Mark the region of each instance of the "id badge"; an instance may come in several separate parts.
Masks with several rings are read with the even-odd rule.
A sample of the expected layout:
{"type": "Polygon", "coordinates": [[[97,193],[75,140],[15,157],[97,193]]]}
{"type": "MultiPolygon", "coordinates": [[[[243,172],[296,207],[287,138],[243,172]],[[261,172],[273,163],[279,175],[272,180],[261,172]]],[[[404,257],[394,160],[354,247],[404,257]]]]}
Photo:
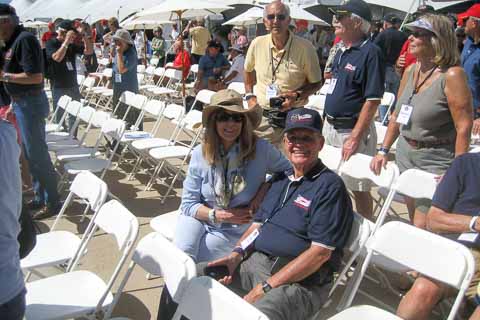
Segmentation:
{"type": "Polygon", "coordinates": [[[413,107],[409,105],[403,104],[401,107],[401,109],[397,117],[396,122],[400,124],[407,125],[409,121],[413,111],[413,107]]]}
{"type": "Polygon", "coordinates": [[[73,66],[71,62],[67,61],[66,64],[68,71],[72,71],[74,70],[73,66]]]}
{"type": "Polygon", "coordinates": [[[458,238],[459,241],[469,242],[471,243],[475,243],[477,240],[479,234],[477,233],[470,232],[466,233],[462,233],[458,238]]]}
{"type": "Polygon", "coordinates": [[[337,80],[336,78],[332,78],[330,82],[330,84],[328,88],[327,94],[333,94],[334,91],[336,86],[337,80]]]}
{"type": "Polygon", "coordinates": [[[267,86],[266,91],[266,99],[268,102],[271,98],[276,97],[277,97],[279,93],[278,86],[274,84],[271,84],[267,86]]]}
{"type": "Polygon", "coordinates": [[[246,250],[255,240],[259,235],[260,234],[258,230],[259,229],[255,229],[251,234],[240,243],[240,245],[242,248],[242,250],[246,250]]]}
{"type": "Polygon", "coordinates": [[[115,82],[117,83],[121,83],[122,81],[122,75],[117,73],[116,75],[115,73],[115,82]]]}

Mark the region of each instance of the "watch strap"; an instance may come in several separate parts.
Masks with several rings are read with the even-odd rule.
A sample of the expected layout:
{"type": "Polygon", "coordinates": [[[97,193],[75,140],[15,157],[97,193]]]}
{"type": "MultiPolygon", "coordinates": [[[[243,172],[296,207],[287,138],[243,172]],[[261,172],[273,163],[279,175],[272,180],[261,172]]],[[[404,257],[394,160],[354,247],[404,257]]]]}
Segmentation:
{"type": "Polygon", "coordinates": [[[262,282],[262,288],[264,292],[264,293],[268,293],[271,289],[272,291],[272,287],[266,280],[262,282]]]}

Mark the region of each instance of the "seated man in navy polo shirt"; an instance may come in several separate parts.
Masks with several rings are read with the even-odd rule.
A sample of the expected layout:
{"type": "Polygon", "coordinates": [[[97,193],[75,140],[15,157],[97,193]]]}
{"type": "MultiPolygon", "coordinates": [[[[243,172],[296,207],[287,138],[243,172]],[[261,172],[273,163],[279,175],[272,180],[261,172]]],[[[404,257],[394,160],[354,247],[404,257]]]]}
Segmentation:
{"type": "Polygon", "coordinates": [[[210,263],[209,266],[227,265],[230,274],[220,280],[245,299],[264,313],[272,320],[308,319],[319,310],[327,297],[332,284],[333,274],[339,266],[342,249],[348,239],[353,219],[351,200],[341,178],[326,167],[317,157],[325,142],[321,134],[322,121],[318,112],[300,107],[288,113],[284,133],[284,147],[293,169],[273,178],[271,187],[254,218],[254,222],[241,238],[232,253],[228,256],[210,263]]]}
{"type": "MultiPolygon", "coordinates": [[[[385,79],[385,65],[381,49],[371,42],[368,37],[372,15],[368,4],[361,0],[350,0],[343,5],[330,9],[334,16],[333,24],[336,36],[340,37],[345,47],[337,52],[334,58],[331,71],[332,75],[325,102],[325,125],[322,131],[327,144],[337,147],[342,148],[343,160],[348,160],[350,156],[358,152],[372,156],[376,154],[376,146],[377,140],[374,119],[379,104],[383,96],[385,79]]],[[[344,176],[344,180],[348,188],[353,191],[357,211],[365,217],[371,219],[373,212],[372,208],[373,202],[370,193],[371,186],[369,180],[357,180],[344,176]]]]}
{"type": "Polygon", "coordinates": [[[195,83],[195,89],[198,91],[204,89],[208,89],[212,90],[216,88],[217,83],[221,78],[224,72],[230,69],[230,64],[226,58],[221,52],[221,44],[214,40],[208,41],[207,53],[200,58],[199,65],[199,69],[196,82],[195,83]]]}
{"type": "MultiPolygon", "coordinates": [[[[480,180],[480,153],[466,153],[456,158],[443,177],[436,190],[431,207],[427,215],[427,228],[431,231],[460,242],[470,248],[476,263],[476,270],[466,294],[467,300],[472,306],[480,279],[480,232],[480,194],[479,190],[480,180]]],[[[444,285],[424,277],[418,277],[413,286],[401,301],[396,314],[403,319],[428,319],[433,308],[441,298],[451,295],[450,290],[444,285]]]]}

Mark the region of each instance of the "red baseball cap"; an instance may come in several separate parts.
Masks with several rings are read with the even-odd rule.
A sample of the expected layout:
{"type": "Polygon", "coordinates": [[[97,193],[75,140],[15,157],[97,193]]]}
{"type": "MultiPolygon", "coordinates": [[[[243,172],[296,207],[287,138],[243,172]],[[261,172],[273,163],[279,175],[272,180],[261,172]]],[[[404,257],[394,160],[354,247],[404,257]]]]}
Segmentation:
{"type": "Polygon", "coordinates": [[[473,17],[480,18],[480,4],[474,4],[466,11],[457,15],[458,20],[458,24],[459,26],[463,26],[464,21],[466,18],[473,17]]]}

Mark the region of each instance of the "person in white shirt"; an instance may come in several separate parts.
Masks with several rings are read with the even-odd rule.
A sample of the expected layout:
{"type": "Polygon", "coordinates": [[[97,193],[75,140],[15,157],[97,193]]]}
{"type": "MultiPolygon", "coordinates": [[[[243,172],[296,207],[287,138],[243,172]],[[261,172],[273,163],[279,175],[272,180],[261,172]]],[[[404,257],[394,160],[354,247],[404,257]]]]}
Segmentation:
{"type": "Polygon", "coordinates": [[[176,40],[179,35],[179,33],[178,28],[176,24],[173,24],[172,26],[172,30],[170,36],[171,40],[176,40]]]}
{"type": "Polygon", "coordinates": [[[223,81],[227,85],[232,82],[244,82],[244,69],[245,57],[243,48],[237,45],[233,45],[235,46],[229,48],[230,52],[229,60],[231,60],[232,64],[223,81]]]}

